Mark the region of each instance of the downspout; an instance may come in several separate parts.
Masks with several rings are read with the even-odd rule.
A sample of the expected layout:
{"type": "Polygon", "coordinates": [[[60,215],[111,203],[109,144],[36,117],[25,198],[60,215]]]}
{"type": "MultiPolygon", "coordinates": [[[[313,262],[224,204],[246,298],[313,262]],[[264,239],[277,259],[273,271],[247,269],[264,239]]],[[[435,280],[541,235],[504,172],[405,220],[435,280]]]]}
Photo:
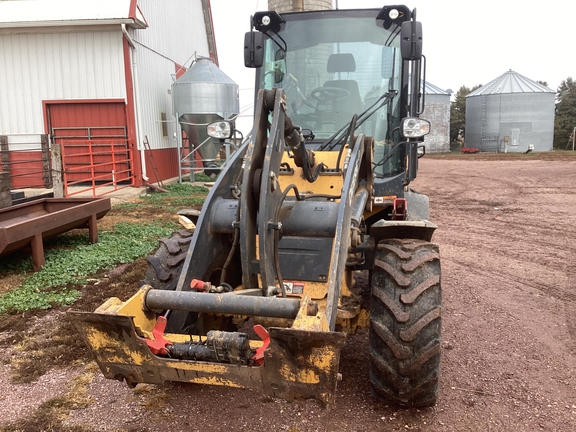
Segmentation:
{"type": "Polygon", "coordinates": [[[142,121],[141,116],[138,81],[136,55],[136,46],[127,31],[126,26],[123,22],[121,25],[122,31],[131,48],[131,62],[133,86],[133,94],[136,119],[136,142],[137,148],[140,152],[142,175],[143,181],[148,181],[146,169],[145,150],[143,145],[141,144],[140,135],[142,121]]]}
{"type": "Polygon", "coordinates": [[[214,25],[212,15],[210,0],[202,0],[201,2],[203,11],[205,27],[207,38],[209,53],[214,63],[219,66],[218,56],[217,51],[215,38],[214,25]]]}

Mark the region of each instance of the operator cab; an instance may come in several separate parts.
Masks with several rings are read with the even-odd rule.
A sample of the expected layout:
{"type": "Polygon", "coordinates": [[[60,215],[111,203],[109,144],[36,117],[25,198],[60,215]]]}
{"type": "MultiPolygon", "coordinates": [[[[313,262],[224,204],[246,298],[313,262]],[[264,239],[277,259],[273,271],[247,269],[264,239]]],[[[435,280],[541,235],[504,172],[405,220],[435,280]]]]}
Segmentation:
{"type": "Polygon", "coordinates": [[[251,21],[257,31],[245,34],[245,65],[256,68],[256,89],[283,88],[287,99],[286,113],[295,124],[308,131],[306,146],[314,151],[339,150],[345,141],[350,124],[355,114],[355,135],[364,134],[375,139],[373,163],[376,182],[375,187],[385,195],[386,190],[399,191],[406,183],[406,155],[411,149],[401,131],[403,119],[416,116],[423,109],[419,90],[413,98],[411,88],[419,88],[410,82],[420,83],[421,34],[412,12],[404,6],[386,6],[382,9],[317,11],[279,14],[275,12],[257,12],[251,21]]]}
{"type": "MultiPolygon", "coordinates": [[[[322,86],[315,89],[310,92],[310,96],[316,101],[315,111],[312,117],[316,117],[317,121],[311,120],[309,125],[312,130],[322,131],[327,130],[334,130],[338,125],[342,125],[348,123],[354,114],[360,113],[364,110],[364,106],[359,89],[358,82],[353,79],[349,79],[351,73],[356,72],[356,64],[355,59],[352,53],[337,53],[329,55],[325,72],[333,75],[336,79],[325,81],[322,86]]],[[[298,111],[293,109],[293,115],[298,115],[298,111]]],[[[289,115],[291,110],[287,110],[289,115]]]]}

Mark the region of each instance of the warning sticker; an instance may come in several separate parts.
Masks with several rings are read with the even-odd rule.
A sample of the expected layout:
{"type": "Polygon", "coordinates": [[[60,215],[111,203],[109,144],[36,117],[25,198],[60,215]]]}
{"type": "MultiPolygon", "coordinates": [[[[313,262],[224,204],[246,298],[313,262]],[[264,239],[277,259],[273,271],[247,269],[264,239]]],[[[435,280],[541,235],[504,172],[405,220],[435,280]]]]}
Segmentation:
{"type": "Polygon", "coordinates": [[[304,282],[290,282],[284,281],[284,287],[287,295],[288,294],[303,294],[304,288],[304,282]]]}
{"type": "Polygon", "coordinates": [[[398,198],[395,196],[375,196],[373,199],[375,205],[380,205],[393,203],[395,198],[398,198]]]}

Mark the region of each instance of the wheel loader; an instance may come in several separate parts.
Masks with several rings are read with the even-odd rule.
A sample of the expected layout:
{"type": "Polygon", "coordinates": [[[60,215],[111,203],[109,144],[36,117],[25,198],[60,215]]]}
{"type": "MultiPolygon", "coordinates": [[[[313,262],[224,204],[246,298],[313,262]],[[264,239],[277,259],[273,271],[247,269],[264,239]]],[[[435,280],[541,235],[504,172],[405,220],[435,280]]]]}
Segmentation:
{"type": "MultiPolygon", "coordinates": [[[[400,407],[423,407],[436,403],[439,376],[441,321],[440,261],[438,247],[430,241],[436,226],[429,220],[429,198],[410,189],[410,182],[416,177],[419,157],[424,155],[423,137],[429,132],[430,122],[419,118],[424,108],[425,58],[422,54],[422,30],[413,10],[396,4],[378,9],[305,12],[279,14],[273,11],[256,12],[244,41],[245,66],[255,68],[256,84],[254,123],[251,135],[230,158],[207,197],[193,232],[181,231],[161,241],[159,250],[148,258],[150,265],[144,283],[132,298],[124,302],[111,297],[93,313],[74,311],[69,312],[105,376],[131,384],[173,381],[256,389],[270,396],[291,399],[315,399],[324,404],[332,403],[338,381],[348,376],[338,363],[348,335],[363,327],[369,327],[370,382],[372,394],[400,407]]],[[[230,123],[222,121],[207,126],[209,135],[227,141],[232,133],[230,123]]]]}

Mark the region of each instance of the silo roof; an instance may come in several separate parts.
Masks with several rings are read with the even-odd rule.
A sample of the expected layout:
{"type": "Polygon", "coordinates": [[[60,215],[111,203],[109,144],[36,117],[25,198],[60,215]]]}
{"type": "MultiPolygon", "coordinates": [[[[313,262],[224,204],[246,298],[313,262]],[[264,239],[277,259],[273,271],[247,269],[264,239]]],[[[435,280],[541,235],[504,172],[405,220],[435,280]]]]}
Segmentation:
{"type": "Polygon", "coordinates": [[[466,97],[482,95],[514,93],[555,93],[553,90],[516,72],[509,70],[504,74],[485,85],[469,93],[466,97]]]}
{"type": "Polygon", "coordinates": [[[423,83],[425,83],[424,93],[428,95],[450,95],[452,94],[452,90],[444,90],[439,87],[435,85],[430,83],[431,82],[421,80],[420,83],[420,89],[422,92],[423,88],[423,83]]]}
{"type": "Polygon", "coordinates": [[[426,81],[425,84],[425,94],[432,95],[432,94],[441,95],[451,95],[451,92],[442,89],[426,81]]]}

